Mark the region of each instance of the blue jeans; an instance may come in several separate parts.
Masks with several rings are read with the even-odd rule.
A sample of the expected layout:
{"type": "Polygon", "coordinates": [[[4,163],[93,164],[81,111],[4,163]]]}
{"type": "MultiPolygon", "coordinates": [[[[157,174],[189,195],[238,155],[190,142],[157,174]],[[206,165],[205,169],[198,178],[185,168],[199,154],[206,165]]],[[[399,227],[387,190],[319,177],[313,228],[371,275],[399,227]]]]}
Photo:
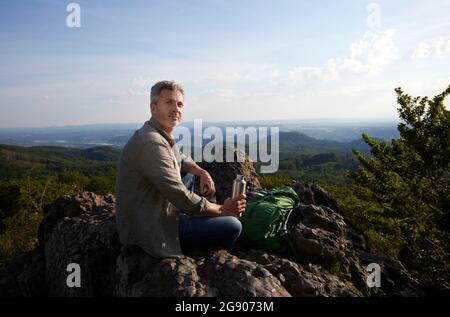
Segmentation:
{"type": "Polygon", "coordinates": [[[231,216],[194,217],[190,218],[185,214],[181,213],[179,219],[179,232],[180,244],[183,251],[187,251],[195,249],[205,249],[213,247],[223,247],[228,248],[232,247],[234,243],[240,235],[242,228],[240,221],[236,218],[231,216]]]}
{"type": "MultiPolygon", "coordinates": [[[[179,231],[179,235],[181,247],[183,251],[187,251],[195,249],[204,249],[214,247],[223,247],[228,248],[232,246],[239,236],[243,227],[237,218],[230,216],[193,217],[189,218],[186,214],[180,212],[179,231]]],[[[183,183],[191,190],[193,189],[193,174],[187,174],[183,179],[183,183]]]]}

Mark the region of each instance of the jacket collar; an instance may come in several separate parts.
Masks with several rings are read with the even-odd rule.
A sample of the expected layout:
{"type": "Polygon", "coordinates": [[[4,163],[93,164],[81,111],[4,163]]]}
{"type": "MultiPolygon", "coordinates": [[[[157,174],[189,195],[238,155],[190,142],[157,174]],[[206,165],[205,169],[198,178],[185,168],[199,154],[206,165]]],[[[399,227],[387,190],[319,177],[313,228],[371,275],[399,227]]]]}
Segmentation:
{"type": "Polygon", "coordinates": [[[167,133],[161,126],[157,120],[153,117],[151,117],[148,122],[151,125],[168,141],[171,147],[173,147],[175,143],[175,142],[172,136],[167,133]]]}

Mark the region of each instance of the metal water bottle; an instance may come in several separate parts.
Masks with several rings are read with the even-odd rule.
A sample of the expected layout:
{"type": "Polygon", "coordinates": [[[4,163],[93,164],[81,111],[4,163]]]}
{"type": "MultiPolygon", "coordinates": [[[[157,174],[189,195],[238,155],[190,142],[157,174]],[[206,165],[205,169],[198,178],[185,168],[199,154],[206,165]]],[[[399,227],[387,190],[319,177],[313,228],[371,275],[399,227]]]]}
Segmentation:
{"type": "Polygon", "coordinates": [[[233,199],[245,193],[246,187],[246,182],[242,175],[238,174],[236,177],[236,179],[234,179],[232,189],[232,193],[231,198],[233,199]]]}

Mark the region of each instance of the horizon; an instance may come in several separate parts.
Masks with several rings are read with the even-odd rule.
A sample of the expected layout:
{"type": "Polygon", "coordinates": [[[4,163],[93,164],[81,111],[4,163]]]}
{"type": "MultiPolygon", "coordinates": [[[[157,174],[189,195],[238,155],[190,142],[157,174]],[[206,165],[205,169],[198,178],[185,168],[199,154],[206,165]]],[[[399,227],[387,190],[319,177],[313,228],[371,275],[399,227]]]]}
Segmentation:
{"type": "MultiPolygon", "coordinates": [[[[218,122],[190,121],[183,122],[174,129],[173,133],[179,138],[180,134],[193,133],[197,136],[199,132],[203,133],[213,128],[218,132],[217,128],[224,133],[230,128],[242,128],[249,133],[253,133],[257,130],[261,133],[267,129],[277,129],[280,134],[293,132],[305,135],[320,140],[328,140],[342,142],[349,142],[361,140],[361,134],[365,132],[374,137],[386,140],[398,137],[398,131],[397,126],[399,122],[388,119],[353,119],[317,118],[313,119],[296,119],[253,121],[222,121],[218,122]]],[[[93,144],[114,145],[122,144],[137,130],[142,126],[143,122],[138,123],[123,123],[76,125],[41,127],[0,128],[0,143],[6,144],[31,146],[36,145],[50,145],[82,147],[93,144]]]]}
{"type": "Polygon", "coordinates": [[[359,1],[319,2],[284,0],[278,2],[249,0],[236,3],[223,0],[163,1],[76,1],[75,6],[67,7],[71,1],[47,0],[33,0],[26,2],[0,2],[0,38],[3,44],[0,48],[0,128],[36,128],[110,124],[135,124],[149,120],[149,89],[158,80],[175,79],[185,87],[185,122],[200,118],[205,122],[230,122],[302,119],[317,120],[325,116],[336,120],[385,119],[398,120],[395,88],[399,87],[412,96],[434,96],[450,85],[450,1],[359,1]]]}
{"type": "MultiPolygon", "coordinates": [[[[257,124],[272,123],[278,123],[281,125],[300,123],[315,123],[319,124],[324,123],[334,124],[339,123],[359,123],[363,124],[390,123],[397,123],[401,120],[392,118],[372,118],[368,117],[354,118],[330,118],[325,117],[321,118],[291,118],[268,120],[245,120],[223,121],[202,121],[202,124],[213,124],[222,125],[226,124],[235,125],[253,123],[257,124]]],[[[141,125],[149,119],[146,119],[141,122],[114,122],[78,124],[59,125],[39,126],[24,126],[4,127],[0,127],[0,131],[5,130],[36,129],[48,129],[71,128],[81,128],[105,126],[136,125],[141,125]]],[[[197,118],[189,121],[182,121],[177,127],[185,125],[193,124],[195,120],[199,120],[197,118]]]]}

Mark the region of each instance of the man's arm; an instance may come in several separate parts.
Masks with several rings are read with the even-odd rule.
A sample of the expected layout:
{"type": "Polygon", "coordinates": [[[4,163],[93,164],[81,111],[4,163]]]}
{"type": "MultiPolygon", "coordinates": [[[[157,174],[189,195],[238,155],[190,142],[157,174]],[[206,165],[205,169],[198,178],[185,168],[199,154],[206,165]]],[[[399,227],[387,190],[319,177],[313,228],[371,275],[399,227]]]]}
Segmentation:
{"type": "MultiPolygon", "coordinates": [[[[180,151],[181,161],[182,159],[182,164],[181,170],[192,174],[198,176],[200,179],[200,192],[207,196],[215,194],[215,185],[213,180],[209,173],[196,164],[192,159],[180,151]]],[[[210,202],[206,211],[205,211],[208,215],[215,216],[226,216],[230,215],[232,216],[241,214],[245,210],[246,204],[245,195],[235,199],[229,198],[225,200],[224,204],[220,205],[210,202]]]]}
{"type": "Polygon", "coordinates": [[[136,158],[136,164],[137,170],[155,186],[163,196],[171,202],[174,206],[187,212],[198,213],[207,213],[210,203],[205,197],[200,197],[193,192],[189,192],[182,182],[180,176],[175,168],[171,149],[162,141],[155,141],[144,146],[140,153],[136,158]]]}
{"type": "Polygon", "coordinates": [[[209,215],[214,216],[236,216],[241,214],[245,210],[246,206],[246,202],[245,195],[242,195],[234,199],[227,198],[222,206],[214,203],[210,203],[206,211],[209,215]]]}
{"type": "Polygon", "coordinates": [[[202,173],[206,172],[205,170],[200,167],[194,162],[193,161],[190,167],[189,166],[188,172],[200,177],[202,173]]]}
{"type": "MultiPolygon", "coordinates": [[[[226,199],[223,205],[220,205],[210,202],[206,211],[207,214],[213,216],[235,216],[241,214],[245,210],[246,204],[245,195],[240,196],[240,197],[233,199],[230,198],[226,199]]],[[[188,172],[200,177],[200,189],[207,185],[207,190],[205,193],[206,195],[215,194],[215,186],[213,181],[209,173],[205,170],[200,167],[193,161],[189,161],[191,165],[188,170],[188,172]]]]}
{"type": "Polygon", "coordinates": [[[175,146],[180,155],[181,159],[181,173],[192,173],[200,178],[200,192],[202,195],[209,196],[213,195],[215,192],[215,186],[214,182],[212,178],[208,172],[197,165],[192,159],[192,158],[186,155],[177,148],[176,144],[175,146]]]}
{"type": "MultiPolygon", "coordinates": [[[[233,199],[227,198],[222,206],[208,201],[205,197],[200,197],[193,192],[189,192],[182,182],[177,172],[174,168],[171,152],[163,142],[155,142],[155,143],[146,145],[137,158],[137,168],[148,180],[152,182],[165,197],[174,205],[178,208],[187,212],[202,213],[208,214],[212,216],[231,216],[240,214],[245,210],[246,202],[245,195],[233,199]]],[[[213,183],[211,178],[206,170],[202,169],[194,162],[190,160],[189,171],[195,175],[198,175],[202,180],[202,177],[209,177],[213,183]]]]}
{"type": "Polygon", "coordinates": [[[207,196],[213,195],[215,192],[215,185],[213,180],[209,173],[205,170],[200,167],[194,162],[193,161],[190,167],[189,166],[188,172],[193,174],[199,177],[200,179],[200,193],[201,193],[207,196]]]}

